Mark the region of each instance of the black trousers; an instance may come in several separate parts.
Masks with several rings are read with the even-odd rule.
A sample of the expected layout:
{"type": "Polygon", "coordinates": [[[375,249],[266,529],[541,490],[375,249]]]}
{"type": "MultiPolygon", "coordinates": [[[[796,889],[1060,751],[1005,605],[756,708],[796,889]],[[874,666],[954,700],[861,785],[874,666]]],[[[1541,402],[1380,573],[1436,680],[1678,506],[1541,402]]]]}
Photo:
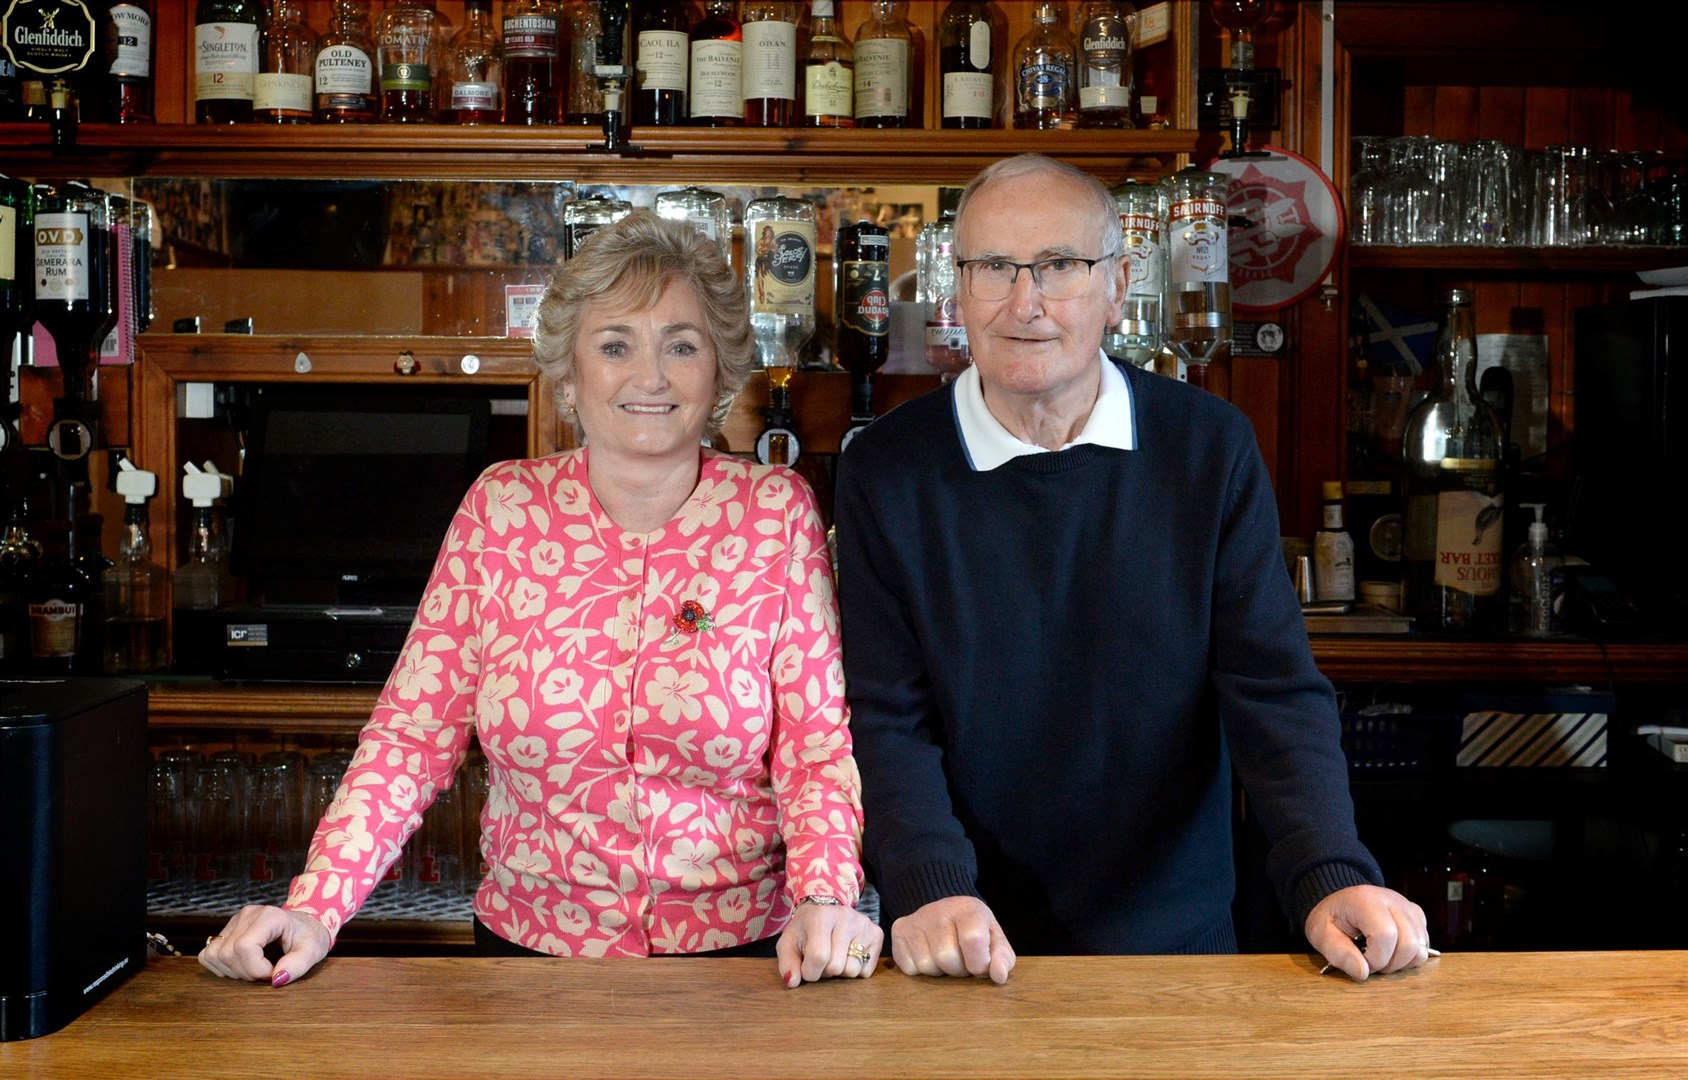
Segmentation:
{"type": "MultiPolygon", "coordinates": [[[[518,945],[500,936],[476,917],[472,922],[477,953],[482,956],[503,957],[540,957],[553,958],[547,954],[518,945]]],[[[654,958],[689,957],[733,958],[738,957],[774,958],[777,935],[757,941],[715,950],[693,953],[662,954],[654,958]]]]}

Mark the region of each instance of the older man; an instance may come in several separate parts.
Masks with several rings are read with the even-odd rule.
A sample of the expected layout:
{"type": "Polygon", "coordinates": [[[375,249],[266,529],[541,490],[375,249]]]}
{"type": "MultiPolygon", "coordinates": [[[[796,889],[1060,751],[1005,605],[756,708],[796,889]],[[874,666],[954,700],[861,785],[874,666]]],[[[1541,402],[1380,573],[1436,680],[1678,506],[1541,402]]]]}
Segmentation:
{"type": "Polygon", "coordinates": [[[866,854],[890,921],[895,962],[907,973],[1008,977],[1016,954],[1234,952],[1231,770],[1235,770],[1272,845],[1268,868],[1282,904],[1320,954],[1356,979],[1424,963],[1429,945],[1423,911],[1382,884],[1378,865],[1357,838],[1331,685],[1318,673],[1281,559],[1274,497],[1249,424],[1236,409],[1204,392],[1109,361],[1098,348],[1104,328],[1119,317],[1123,280],[1117,212],[1108,191],[1089,175],[1030,154],[997,163],[972,180],[958,208],[959,297],[975,365],[942,390],[897,408],[855,439],[840,468],[837,511],[846,677],[864,793],[866,854]]]}

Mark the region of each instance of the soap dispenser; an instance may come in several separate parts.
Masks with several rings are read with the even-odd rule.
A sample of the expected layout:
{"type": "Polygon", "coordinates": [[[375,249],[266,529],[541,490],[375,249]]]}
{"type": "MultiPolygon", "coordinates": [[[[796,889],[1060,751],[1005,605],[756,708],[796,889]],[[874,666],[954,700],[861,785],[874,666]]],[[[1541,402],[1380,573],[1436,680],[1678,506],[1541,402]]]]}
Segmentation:
{"type": "Polygon", "coordinates": [[[1538,638],[1556,635],[1562,629],[1561,602],[1563,587],[1562,558],[1550,543],[1547,525],[1543,519],[1545,504],[1525,503],[1522,508],[1534,511],[1535,520],[1529,527],[1527,540],[1515,551],[1510,566],[1510,606],[1509,629],[1515,635],[1538,638]]]}

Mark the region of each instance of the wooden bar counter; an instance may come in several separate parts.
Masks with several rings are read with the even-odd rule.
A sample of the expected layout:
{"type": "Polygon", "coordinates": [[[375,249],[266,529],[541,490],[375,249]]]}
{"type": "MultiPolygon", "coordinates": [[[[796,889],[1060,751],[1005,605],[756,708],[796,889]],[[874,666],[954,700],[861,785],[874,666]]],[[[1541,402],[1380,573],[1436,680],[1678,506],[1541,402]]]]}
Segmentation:
{"type": "Polygon", "coordinates": [[[938,1077],[1455,1075],[1688,1076],[1688,952],[1616,953],[1448,954],[1423,969],[1355,984],[1338,975],[1320,976],[1308,956],[1023,958],[1004,988],[979,980],[911,979],[887,966],[866,982],[842,980],[784,990],[770,960],[330,959],[305,979],[281,990],[220,980],[185,959],[158,960],[68,1028],[47,1037],[0,1044],[2,1077],[534,1077],[938,1077]]]}

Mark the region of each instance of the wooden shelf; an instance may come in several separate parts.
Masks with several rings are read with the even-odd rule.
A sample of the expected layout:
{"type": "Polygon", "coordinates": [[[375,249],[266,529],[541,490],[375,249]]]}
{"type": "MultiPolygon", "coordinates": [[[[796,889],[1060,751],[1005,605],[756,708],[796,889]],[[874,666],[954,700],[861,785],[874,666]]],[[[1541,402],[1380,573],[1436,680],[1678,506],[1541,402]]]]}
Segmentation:
{"type": "Polygon", "coordinates": [[[1578,681],[1599,684],[1688,684],[1688,643],[1660,644],[1599,644],[1591,642],[1477,641],[1431,640],[1413,637],[1395,639],[1313,636],[1312,649],[1321,671],[1334,682],[1436,682],[1481,681],[1547,683],[1578,681]]]}
{"type": "Polygon", "coordinates": [[[1600,274],[1623,276],[1643,270],[1688,265],[1688,247],[1610,247],[1448,246],[1426,245],[1398,246],[1348,246],[1348,264],[1351,269],[1436,270],[1513,275],[1542,273],[1575,275],[1600,274]]]}
{"type": "Polygon", "coordinates": [[[155,175],[243,178],[506,180],[648,183],[686,182],[773,185],[900,183],[962,184],[991,162],[1023,152],[1040,152],[1079,165],[1110,181],[1158,178],[1195,150],[1198,132],[1187,130],[1063,131],[848,130],[646,128],[631,133],[638,150],[612,154],[592,147],[603,142],[600,130],[584,127],[511,128],[432,125],[83,125],[74,155],[54,156],[40,124],[0,124],[0,143],[10,146],[8,170],[35,177],[155,175]]]}
{"type": "Polygon", "coordinates": [[[379,692],[377,685],[283,684],[220,683],[207,680],[147,681],[149,723],[152,728],[232,728],[282,731],[290,733],[355,733],[368,720],[379,692]]]}

